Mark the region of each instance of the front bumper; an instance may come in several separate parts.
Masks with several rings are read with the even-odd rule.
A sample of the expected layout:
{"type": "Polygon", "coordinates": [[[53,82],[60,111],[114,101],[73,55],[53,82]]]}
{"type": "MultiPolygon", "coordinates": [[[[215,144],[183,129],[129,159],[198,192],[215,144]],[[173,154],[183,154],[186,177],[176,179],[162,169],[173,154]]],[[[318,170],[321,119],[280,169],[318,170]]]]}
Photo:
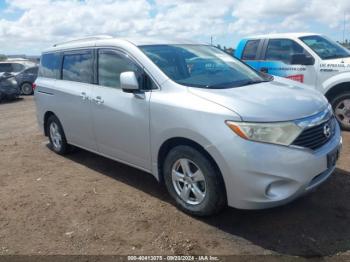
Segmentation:
{"type": "Polygon", "coordinates": [[[284,204],[310,191],[322,183],[333,173],[335,166],[327,168],[327,155],[338,148],[341,149],[342,141],[340,129],[337,124],[334,136],[327,143],[317,150],[313,151],[309,149],[298,148],[260,143],[245,140],[231,134],[231,141],[207,148],[215,157],[223,176],[226,188],[227,194],[228,205],[236,208],[245,209],[261,209],[268,208],[284,204]]]}

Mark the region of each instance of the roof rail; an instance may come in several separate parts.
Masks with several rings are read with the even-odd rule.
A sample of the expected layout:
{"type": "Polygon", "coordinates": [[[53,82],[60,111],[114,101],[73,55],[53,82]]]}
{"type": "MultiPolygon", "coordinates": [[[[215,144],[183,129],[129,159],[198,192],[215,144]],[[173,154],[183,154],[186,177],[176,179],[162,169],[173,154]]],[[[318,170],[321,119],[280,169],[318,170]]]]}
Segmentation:
{"type": "Polygon", "coordinates": [[[54,44],[53,47],[70,43],[72,43],[84,41],[88,41],[104,39],[109,39],[113,38],[112,36],[108,35],[98,35],[94,36],[89,36],[82,38],[71,40],[67,41],[54,44]]]}

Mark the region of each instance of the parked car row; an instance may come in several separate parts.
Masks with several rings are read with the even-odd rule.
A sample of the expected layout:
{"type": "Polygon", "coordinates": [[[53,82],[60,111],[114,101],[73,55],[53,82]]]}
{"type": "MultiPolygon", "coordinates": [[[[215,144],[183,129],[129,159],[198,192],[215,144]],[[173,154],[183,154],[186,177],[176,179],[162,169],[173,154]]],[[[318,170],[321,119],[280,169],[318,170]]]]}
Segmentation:
{"type": "MultiPolygon", "coordinates": [[[[148,39],[122,39],[107,37],[93,37],[54,45],[43,52],[35,92],[38,123],[50,142],[51,149],[58,154],[68,154],[71,146],[76,146],[135,167],[150,173],[159,181],[163,182],[178,206],[184,211],[194,215],[210,215],[227,206],[244,209],[260,209],[281,205],[311,191],[329,178],[334,171],[342,144],[341,131],[328,101],[321,93],[300,83],[276,76],[271,76],[253,69],[246,64],[213,46],[184,41],[148,39]]],[[[258,51],[250,56],[258,59],[266,41],[258,40],[258,51]]],[[[294,61],[312,61],[306,56],[294,56],[294,61]]],[[[273,50],[275,57],[279,51],[273,50]]]]}
{"type": "Polygon", "coordinates": [[[32,62],[24,61],[6,61],[4,62],[0,62],[0,99],[9,99],[17,97],[21,94],[24,95],[33,95],[33,84],[37,77],[38,73],[38,66],[32,62]],[[14,97],[13,91],[14,89],[19,90],[19,94],[14,97]]]}

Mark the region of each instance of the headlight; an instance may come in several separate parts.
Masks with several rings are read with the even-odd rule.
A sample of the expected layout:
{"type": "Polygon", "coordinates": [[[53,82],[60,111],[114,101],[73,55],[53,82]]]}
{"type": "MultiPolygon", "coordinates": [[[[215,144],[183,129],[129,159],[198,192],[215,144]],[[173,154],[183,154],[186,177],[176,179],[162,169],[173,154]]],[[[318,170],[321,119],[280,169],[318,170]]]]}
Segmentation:
{"type": "Polygon", "coordinates": [[[231,130],[244,139],[261,142],[277,144],[284,145],[290,145],[299,135],[302,131],[302,128],[298,126],[293,122],[264,123],[235,122],[231,121],[226,121],[226,123],[231,130]]]}

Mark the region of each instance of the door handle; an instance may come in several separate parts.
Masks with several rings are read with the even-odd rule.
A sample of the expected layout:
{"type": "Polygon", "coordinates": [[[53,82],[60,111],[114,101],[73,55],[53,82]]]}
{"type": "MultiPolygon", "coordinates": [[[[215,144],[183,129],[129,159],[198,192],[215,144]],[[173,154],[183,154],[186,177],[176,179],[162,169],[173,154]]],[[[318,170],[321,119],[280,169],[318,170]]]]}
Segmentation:
{"type": "Polygon", "coordinates": [[[262,67],[261,66],[260,71],[264,73],[268,73],[268,68],[266,67],[262,67]]]}
{"type": "Polygon", "coordinates": [[[82,92],[81,95],[83,101],[89,100],[87,99],[90,97],[87,96],[85,92],[82,92]]]}
{"type": "Polygon", "coordinates": [[[104,100],[99,96],[98,96],[92,100],[97,104],[103,104],[104,102],[104,100]]]}

